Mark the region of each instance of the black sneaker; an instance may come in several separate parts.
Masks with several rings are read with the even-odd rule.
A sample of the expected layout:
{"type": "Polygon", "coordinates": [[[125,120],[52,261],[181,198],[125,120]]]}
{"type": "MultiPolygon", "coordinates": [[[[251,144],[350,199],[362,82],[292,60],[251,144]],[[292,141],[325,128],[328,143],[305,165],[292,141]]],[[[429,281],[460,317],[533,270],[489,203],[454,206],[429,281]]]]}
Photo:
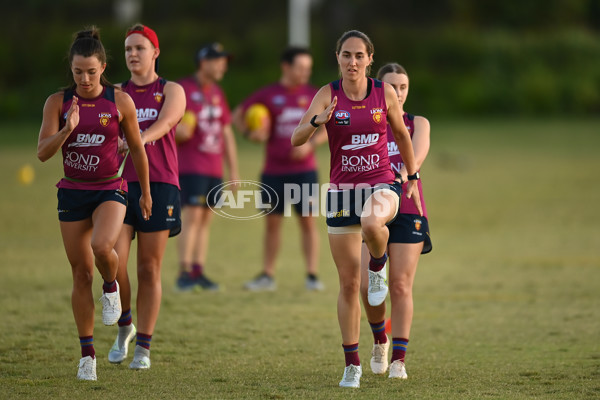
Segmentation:
{"type": "Polygon", "coordinates": [[[195,279],[194,283],[202,288],[202,289],[212,291],[218,291],[220,286],[216,283],[210,280],[203,274],[202,274],[195,279]]]}
{"type": "Polygon", "coordinates": [[[184,271],[185,272],[181,272],[176,282],[176,289],[180,291],[188,291],[193,290],[195,283],[195,281],[193,280],[188,272],[184,271]]]}

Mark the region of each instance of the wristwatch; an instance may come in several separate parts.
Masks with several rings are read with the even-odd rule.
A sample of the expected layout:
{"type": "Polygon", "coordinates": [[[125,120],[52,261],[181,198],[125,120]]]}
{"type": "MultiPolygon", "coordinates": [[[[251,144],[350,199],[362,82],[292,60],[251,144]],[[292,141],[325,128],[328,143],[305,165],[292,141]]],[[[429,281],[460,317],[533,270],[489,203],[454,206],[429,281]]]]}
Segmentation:
{"type": "Polygon", "coordinates": [[[311,118],[310,123],[313,127],[318,128],[320,125],[316,123],[317,114],[316,116],[316,114],[311,118]]]}
{"type": "Polygon", "coordinates": [[[410,181],[411,180],[416,180],[420,179],[420,175],[418,171],[416,172],[412,175],[407,175],[407,179],[410,181]]]}

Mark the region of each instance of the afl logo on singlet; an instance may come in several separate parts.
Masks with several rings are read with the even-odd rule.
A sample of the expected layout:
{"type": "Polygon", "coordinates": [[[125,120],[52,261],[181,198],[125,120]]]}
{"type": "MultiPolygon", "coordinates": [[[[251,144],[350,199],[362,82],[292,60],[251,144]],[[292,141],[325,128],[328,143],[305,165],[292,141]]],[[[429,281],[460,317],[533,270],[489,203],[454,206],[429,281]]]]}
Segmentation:
{"type": "Polygon", "coordinates": [[[335,125],[350,125],[350,113],[344,110],[339,110],[335,112],[335,125]]]}
{"type": "Polygon", "coordinates": [[[111,114],[109,113],[100,113],[99,116],[100,120],[100,124],[104,127],[108,126],[109,123],[111,118],[111,114]]]}

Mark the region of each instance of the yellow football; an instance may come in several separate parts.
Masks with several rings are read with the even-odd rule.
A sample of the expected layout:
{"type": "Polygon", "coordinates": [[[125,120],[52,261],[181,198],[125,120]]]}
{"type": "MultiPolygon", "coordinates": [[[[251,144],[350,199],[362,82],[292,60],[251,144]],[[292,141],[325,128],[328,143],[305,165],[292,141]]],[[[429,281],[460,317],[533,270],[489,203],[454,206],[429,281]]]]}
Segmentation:
{"type": "Polygon", "coordinates": [[[184,114],[181,121],[184,124],[192,128],[195,128],[197,121],[195,114],[191,111],[187,110],[184,114]]]}
{"type": "Polygon", "coordinates": [[[28,164],[24,164],[17,172],[17,179],[20,184],[24,185],[28,185],[32,183],[34,179],[35,175],[35,172],[32,166],[28,164]]]}
{"type": "Polygon", "coordinates": [[[246,111],[245,116],[245,122],[246,126],[249,131],[253,131],[259,129],[268,129],[268,125],[270,121],[269,116],[269,112],[268,108],[264,105],[260,103],[255,103],[250,106],[246,111]]]}

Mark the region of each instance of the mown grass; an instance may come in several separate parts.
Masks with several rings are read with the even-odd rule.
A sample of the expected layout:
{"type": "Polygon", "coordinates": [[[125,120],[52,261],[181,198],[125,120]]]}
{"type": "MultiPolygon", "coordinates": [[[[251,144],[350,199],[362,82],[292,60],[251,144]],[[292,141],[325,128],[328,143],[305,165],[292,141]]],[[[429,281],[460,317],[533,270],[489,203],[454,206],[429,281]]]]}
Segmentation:
{"type": "MultiPolygon", "coordinates": [[[[537,120],[432,121],[432,151],[422,172],[435,251],[422,257],[415,284],[415,315],[407,359],[409,379],[402,383],[369,373],[370,331],[363,317],[360,354],[365,371],[359,390],[343,390],[337,387],[344,365],[336,314],[337,276],[328,249],[324,221],[321,217],[321,275],[328,289],[322,293],[306,293],[303,286],[304,272],[297,225],[291,218],[284,223],[284,242],[278,264],[278,292],[255,294],[242,291],[242,284],[258,272],[261,264],[263,220],[234,221],[216,217],[213,224],[208,274],[225,288],[219,293],[177,293],[173,290],[177,263],[175,240],[169,242],[163,266],[163,303],[152,346],[152,370],[136,372],[109,364],[106,358],[116,330],[96,322],[95,343],[98,360],[98,382],[78,382],[75,377],[80,350],[70,306],[70,269],[63,250],[56,214],[55,183],[62,173],[59,155],[44,165],[34,157],[38,125],[0,125],[0,178],[4,185],[0,198],[0,310],[2,317],[0,340],[0,398],[300,399],[395,398],[418,399],[594,399],[600,397],[600,195],[599,177],[600,120],[564,120],[537,120]],[[35,184],[22,186],[14,179],[18,168],[28,162],[36,168],[35,184]]],[[[239,141],[242,179],[256,179],[262,162],[262,148],[239,141]]],[[[319,150],[322,182],[328,176],[328,150],[319,150]]],[[[101,296],[98,279],[94,287],[96,297],[101,296]]],[[[130,274],[136,270],[131,259],[130,274]]]]}

